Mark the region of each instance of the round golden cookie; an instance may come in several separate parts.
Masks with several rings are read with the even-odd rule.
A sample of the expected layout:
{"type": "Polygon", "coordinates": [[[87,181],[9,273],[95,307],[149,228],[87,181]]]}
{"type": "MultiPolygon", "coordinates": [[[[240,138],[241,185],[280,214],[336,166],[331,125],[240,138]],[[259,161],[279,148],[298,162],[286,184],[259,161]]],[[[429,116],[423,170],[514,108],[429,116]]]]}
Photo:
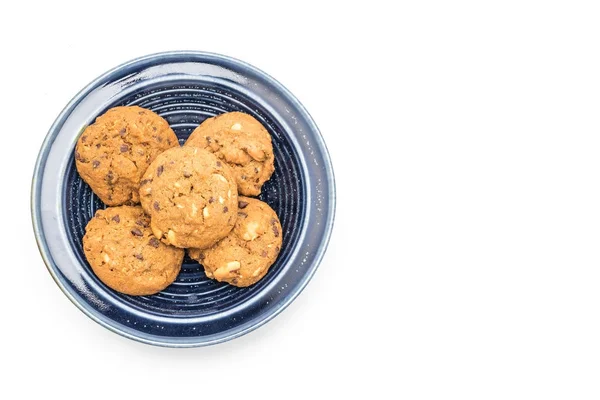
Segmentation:
{"type": "Polygon", "coordinates": [[[271,176],[274,171],[274,154],[270,134],[256,119],[247,114],[239,112],[229,112],[206,120],[194,130],[186,142],[184,146],[192,146],[209,150],[230,166],[236,179],[239,193],[248,196],[258,196],[261,192],[261,187],[271,176]]]}
{"type": "Polygon", "coordinates": [[[86,233],[83,239],[83,246],[85,255],[94,272],[102,282],[111,288],[119,292],[131,295],[148,295],[160,292],[175,280],[180,270],[184,254],[183,250],[163,244],[153,235],[149,227],[150,219],[139,206],[119,206],[97,211],[95,215],[86,226],[86,233]]]}
{"type": "Polygon", "coordinates": [[[75,151],[76,167],[83,180],[90,186],[93,191],[105,204],[113,206],[117,205],[139,203],[139,184],[141,176],[156,156],[165,150],[179,145],[176,135],[163,118],[151,111],[135,106],[112,108],[96,119],[94,123],[85,129],[78,140],[75,151]]]}
{"type": "Polygon", "coordinates": [[[145,173],[141,182],[140,195],[142,207],[151,217],[151,228],[155,235],[165,243],[183,248],[194,247],[203,248],[210,247],[229,233],[233,227],[237,218],[238,196],[235,181],[228,166],[219,160],[209,151],[187,146],[167,150],[156,158],[145,173]]]}
{"type": "Polygon", "coordinates": [[[276,214],[269,205],[259,200],[240,196],[238,218],[234,228],[229,235],[210,248],[204,250],[192,249],[188,251],[190,257],[200,262],[204,267],[207,277],[226,282],[239,287],[249,286],[259,281],[267,272],[278,256],[282,242],[282,230],[280,222],[276,214]]]}

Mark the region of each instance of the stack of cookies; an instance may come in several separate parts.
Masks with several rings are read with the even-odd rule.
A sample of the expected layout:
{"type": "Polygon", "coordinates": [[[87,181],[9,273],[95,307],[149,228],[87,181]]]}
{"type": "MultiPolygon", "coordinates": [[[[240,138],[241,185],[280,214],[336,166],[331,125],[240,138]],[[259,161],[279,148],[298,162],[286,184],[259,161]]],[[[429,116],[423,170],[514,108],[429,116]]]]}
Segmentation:
{"type": "Polygon", "coordinates": [[[202,263],[207,277],[241,287],[252,285],[264,276],[279,254],[282,241],[281,224],[275,212],[265,203],[252,197],[260,194],[262,185],[270,178],[274,170],[274,154],[269,133],[259,122],[249,115],[237,112],[227,113],[208,119],[195,129],[182,148],[166,120],[151,111],[135,106],[112,108],[84,130],[77,143],[75,154],[77,169],[82,178],[109,208],[98,211],[87,226],[83,242],[85,256],[97,277],[114,290],[131,295],[149,295],[161,291],[173,282],[179,273],[186,248],[190,257],[202,263]]]}

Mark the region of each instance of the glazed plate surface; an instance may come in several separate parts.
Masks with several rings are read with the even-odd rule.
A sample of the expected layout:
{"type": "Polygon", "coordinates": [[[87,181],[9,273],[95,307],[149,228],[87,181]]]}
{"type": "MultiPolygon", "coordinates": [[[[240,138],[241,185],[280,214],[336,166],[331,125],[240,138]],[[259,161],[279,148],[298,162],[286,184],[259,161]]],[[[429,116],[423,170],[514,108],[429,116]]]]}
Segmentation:
{"type": "Polygon", "coordinates": [[[281,312],[303,289],[314,273],[326,249],[333,225],[335,205],[335,192],[333,171],[326,147],[317,127],[306,110],[291,93],[267,74],[243,62],[221,55],[198,52],[171,52],[146,56],[124,64],[106,73],[84,88],[66,107],[52,126],[41,149],[34,173],[32,187],[32,220],[41,254],[53,278],[70,300],[88,316],[105,327],[126,337],[150,344],[175,347],[188,347],[212,344],[235,338],[260,326],[281,312]],[[139,297],[124,295],[111,290],[96,278],[84,257],[82,243],[85,227],[97,209],[105,207],[78,175],[74,164],[74,146],[82,130],[108,109],[119,105],[137,105],[156,112],[168,121],[182,144],[200,122],[212,116],[226,112],[239,111],[251,114],[265,126],[272,136],[275,155],[275,171],[271,180],[266,183],[259,198],[268,203],[277,213],[283,226],[283,245],[277,261],[259,283],[247,288],[238,288],[206,278],[201,265],[186,257],[180,274],[175,282],[159,294],[139,297]]]}

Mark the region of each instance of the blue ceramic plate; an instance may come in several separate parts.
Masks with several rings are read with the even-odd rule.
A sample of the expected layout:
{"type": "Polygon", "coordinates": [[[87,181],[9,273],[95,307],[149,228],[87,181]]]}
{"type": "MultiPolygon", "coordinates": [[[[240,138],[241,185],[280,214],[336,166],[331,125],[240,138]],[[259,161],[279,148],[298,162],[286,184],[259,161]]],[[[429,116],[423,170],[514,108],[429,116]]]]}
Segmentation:
{"type": "Polygon", "coordinates": [[[106,73],[84,88],[64,109],[51,128],[41,148],[34,173],[32,187],[32,215],[34,231],[43,258],[53,278],[70,300],[88,316],[105,327],[126,337],[150,344],[177,347],[187,347],[214,344],[243,335],[272,319],[297,297],[313,275],[326,249],[334,221],[335,195],[333,171],[326,147],[317,127],[306,110],[290,92],[267,74],[244,62],[220,55],[198,52],[169,52],[143,57],[124,64],[106,73]],[[229,111],[240,111],[251,114],[267,128],[272,136],[275,154],[275,173],[263,188],[260,198],[268,203],[280,217],[284,233],[281,254],[264,279],[249,288],[238,288],[206,278],[202,266],[186,257],[180,274],[175,282],[159,294],[140,297],[124,295],[111,290],[96,278],[84,257],[82,243],[85,227],[97,209],[106,207],[77,175],[74,162],[74,146],[81,131],[108,109],[120,105],[136,105],[153,110],[165,118],[183,143],[196,126],[209,117],[229,111]]]}

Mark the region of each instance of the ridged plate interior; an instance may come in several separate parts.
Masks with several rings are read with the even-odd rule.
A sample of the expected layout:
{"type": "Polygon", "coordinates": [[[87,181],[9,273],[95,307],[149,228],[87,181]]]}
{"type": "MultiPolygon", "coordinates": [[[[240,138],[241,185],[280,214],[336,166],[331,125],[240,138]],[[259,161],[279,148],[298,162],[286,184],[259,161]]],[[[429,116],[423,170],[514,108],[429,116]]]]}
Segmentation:
{"type": "MultiPolygon", "coordinates": [[[[114,292],[122,301],[140,309],[162,315],[185,314],[189,316],[200,316],[220,311],[241,303],[268,284],[281,268],[294,246],[300,230],[304,212],[303,178],[298,156],[280,128],[259,105],[237,93],[221,88],[206,85],[200,86],[190,82],[172,83],[162,85],[131,94],[114,105],[136,105],[154,111],[167,120],[182,144],[199,124],[207,118],[226,112],[238,111],[250,114],[264,125],[271,134],[275,157],[275,171],[270,180],[266,182],[259,197],[273,208],[281,220],[283,231],[283,243],[279,257],[263,279],[251,287],[239,288],[206,278],[202,265],[186,256],[181,272],[174,283],[159,294],[148,296],[129,296],[114,292]]],[[[64,186],[66,194],[64,198],[65,222],[76,253],[80,260],[89,270],[90,275],[95,278],[84,256],[82,242],[86,225],[97,209],[106,207],[79,176],[75,167],[73,154],[65,176],[64,186]]],[[[104,284],[96,279],[99,286],[104,284]]]]}

